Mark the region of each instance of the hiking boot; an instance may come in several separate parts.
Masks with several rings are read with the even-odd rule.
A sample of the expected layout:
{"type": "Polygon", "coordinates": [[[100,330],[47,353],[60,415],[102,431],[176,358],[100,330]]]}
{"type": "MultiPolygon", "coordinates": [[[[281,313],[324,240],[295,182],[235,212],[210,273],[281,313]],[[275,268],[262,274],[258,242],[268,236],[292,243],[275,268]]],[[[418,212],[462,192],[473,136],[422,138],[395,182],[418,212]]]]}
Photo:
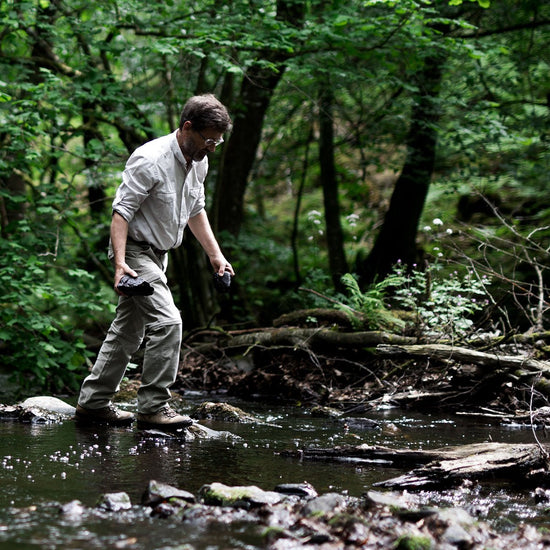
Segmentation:
{"type": "Polygon", "coordinates": [[[132,423],[134,419],[134,414],[130,412],[120,410],[111,404],[110,406],[94,409],[90,409],[77,405],[75,415],[75,420],[81,423],[105,424],[114,425],[128,425],[132,423]]]}
{"type": "Polygon", "coordinates": [[[142,414],[138,413],[137,418],[137,422],[138,428],[158,428],[162,430],[175,430],[187,427],[193,424],[193,420],[189,417],[180,415],[169,406],[165,405],[155,413],[151,414],[142,414]]]}

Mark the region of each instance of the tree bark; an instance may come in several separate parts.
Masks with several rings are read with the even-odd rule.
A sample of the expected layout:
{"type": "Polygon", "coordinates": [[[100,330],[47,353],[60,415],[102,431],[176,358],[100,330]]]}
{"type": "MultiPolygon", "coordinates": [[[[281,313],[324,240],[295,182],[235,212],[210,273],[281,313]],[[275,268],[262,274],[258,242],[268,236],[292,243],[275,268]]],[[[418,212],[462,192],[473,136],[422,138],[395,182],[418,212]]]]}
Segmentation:
{"type": "Polygon", "coordinates": [[[416,238],[419,221],[428,192],[435,159],[437,140],[437,123],[440,117],[440,110],[438,104],[438,96],[442,78],[443,62],[441,55],[434,54],[426,57],[422,69],[417,75],[418,94],[412,112],[407,141],[407,157],[400,176],[396,184],[384,222],[371,251],[366,259],[357,261],[357,271],[360,277],[360,285],[364,288],[374,281],[383,279],[399,260],[408,266],[417,261],[416,238]]]}
{"type": "Polygon", "coordinates": [[[319,150],[321,178],[323,192],[326,228],[326,233],[329,261],[329,267],[334,288],[340,291],[344,290],[341,280],[342,276],[349,271],[344,251],[344,244],[343,233],[340,220],[340,206],[338,194],[338,185],[334,157],[334,135],[332,109],[334,97],[330,83],[322,80],[320,96],[320,110],[319,114],[320,134],[319,150]]]}
{"type": "MultiPolygon", "coordinates": [[[[253,64],[243,78],[239,95],[239,103],[234,106],[233,119],[233,130],[224,150],[211,210],[211,222],[215,232],[227,231],[233,235],[238,235],[243,221],[244,199],[249,175],[256,157],[257,149],[260,142],[264,118],[276,87],[284,72],[284,64],[290,53],[274,51],[265,53],[262,60],[273,62],[278,67],[277,71],[265,67],[264,63],[253,64]]],[[[278,18],[290,25],[301,25],[305,11],[304,3],[291,0],[278,0],[277,5],[278,18]]]]}
{"type": "Polygon", "coordinates": [[[410,473],[374,484],[381,487],[404,490],[423,489],[439,489],[459,485],[463,480],[510,479],[523,483],[530,472],[542,468],[547,469],[548,450],[535,444],[480,443],[431,450],[392,449],[386,447],[363,445],[355,446],[342,446],[325,449],[310,449],[283,452],[284,455],[298,457],[302,460],[322,460],[373,463],[389,467],[414,468],[410,473]]]}

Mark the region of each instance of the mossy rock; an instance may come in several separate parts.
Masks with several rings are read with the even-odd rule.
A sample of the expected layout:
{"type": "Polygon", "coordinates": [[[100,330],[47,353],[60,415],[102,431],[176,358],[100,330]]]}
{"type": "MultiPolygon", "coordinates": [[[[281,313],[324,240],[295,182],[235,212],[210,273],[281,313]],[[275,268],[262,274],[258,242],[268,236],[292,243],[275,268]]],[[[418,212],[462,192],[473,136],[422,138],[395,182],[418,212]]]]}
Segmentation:
{"type": "Polygon", "coordinates": [[[265,491],[255,486],[228,486],[221,483],[213,483],[204,486],[199,490],[200,497],[204,504],[216,506],[228,506],[248,509],[254,507],[277,504],[284,500],[285,496],[279,493],[271,491],[265,491]]]}

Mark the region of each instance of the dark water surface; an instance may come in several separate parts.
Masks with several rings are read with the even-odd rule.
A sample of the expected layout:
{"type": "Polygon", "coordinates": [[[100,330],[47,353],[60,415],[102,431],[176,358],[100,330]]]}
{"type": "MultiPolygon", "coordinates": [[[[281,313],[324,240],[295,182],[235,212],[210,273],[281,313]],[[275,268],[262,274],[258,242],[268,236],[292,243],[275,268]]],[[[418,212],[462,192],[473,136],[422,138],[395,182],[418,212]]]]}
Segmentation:
{"type": "MultiPolygon", "coordinates": [[[[453,418],[441,418],[390,410],[368,416],[382,424],[379,430],[348,430],[341,422],[316,418],[299,408],[262,406],[257,403],[232,403],[257,416],[270,425],[200,422],[213,430],[227,431],[239,437],[186,442],[172,439],[148,437],[134,428],[82,429],[70,421],[57,425],[35,425],[5,422],[0,424],[0,548],[14,550],[39,549],[77,549],[116,548],[181,550],[188,549],[262,548],[257,534],[245,526],[190,526],[167,519],[149,518],[149,509],[139,506],[143,492],[152,478],[196,494],[202,485],[215,482],[231,485],[254,485],[270,491],[278,484],[309,481],[319,493],[337,492],[358,496],[371,489],[374,483],[403,473],[374,464],[313,462],[281,457],[278,450],[365,443],[401,448],[431,448],[488,441],[515,442],[534,442],[531,429],[507,428],[453,418]],[[113,514],[94,509],[101,494],[121,491],[128,493],[134,506],[129,511],[113,514]],[[81,518],[73,520],[59,513],[60,506],[75,500],[90,508],[81,518]]],[[[461,506],[498,529],[510,529],[522,521],[550,527],[550,516],[545,506],[535,504],[530,491],[503,485],[474,486],[469,488],[437,493],[419,493],[420,502],[427,505],[461,506]]]]}

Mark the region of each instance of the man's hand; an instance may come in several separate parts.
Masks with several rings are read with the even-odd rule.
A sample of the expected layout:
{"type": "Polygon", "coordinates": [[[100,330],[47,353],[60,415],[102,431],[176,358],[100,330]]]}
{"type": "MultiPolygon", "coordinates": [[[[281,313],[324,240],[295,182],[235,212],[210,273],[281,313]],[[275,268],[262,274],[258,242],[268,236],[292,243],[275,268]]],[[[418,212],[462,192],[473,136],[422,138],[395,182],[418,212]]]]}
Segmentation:
{"type": "Polygon", "coordinates": [[[127,274],[133,277],[137,277],[138,276],[137,272],[136,272],[125,263],[120,264],[115,267],[114,283],[114,288],[117,293],[122,296],[126,295],[117,288],[120,281],[123,276],[127,274]]]}
{"type": "Polygon", "coordinates": [[[224,272],[227,271],[234,277],[235,273],[230,263],[226,260],[224,256],[220,253],[209,258],[212,266],[213,266],[214,270],[219,276],[223,276],[224,272]]]}

